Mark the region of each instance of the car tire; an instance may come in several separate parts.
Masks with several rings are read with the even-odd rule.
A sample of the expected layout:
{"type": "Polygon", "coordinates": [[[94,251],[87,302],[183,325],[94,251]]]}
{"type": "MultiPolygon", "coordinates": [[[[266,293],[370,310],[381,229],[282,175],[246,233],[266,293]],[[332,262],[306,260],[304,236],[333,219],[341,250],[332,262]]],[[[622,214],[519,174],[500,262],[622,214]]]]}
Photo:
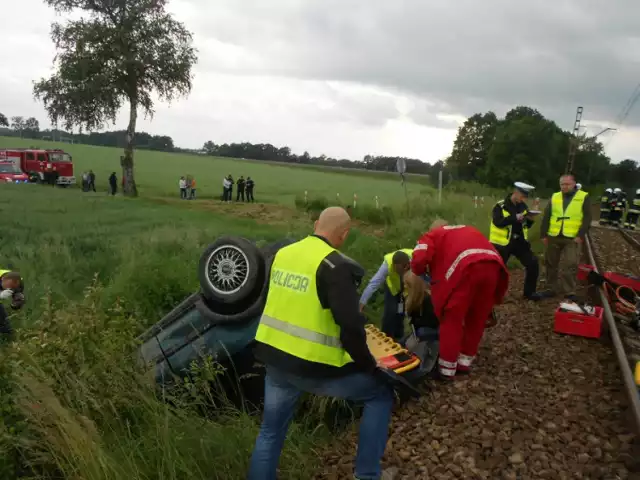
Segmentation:
{"type": "Polygon", "coordinates": [[[255,245],[245,238],[228,236],[220,238],[206,248],[200,258],[198,271],[200,283],[204,296],[209,300],[217,304],[238,304],[255,294],[262,288],[265,274],[265,261],[263,255],[255,245]]]}

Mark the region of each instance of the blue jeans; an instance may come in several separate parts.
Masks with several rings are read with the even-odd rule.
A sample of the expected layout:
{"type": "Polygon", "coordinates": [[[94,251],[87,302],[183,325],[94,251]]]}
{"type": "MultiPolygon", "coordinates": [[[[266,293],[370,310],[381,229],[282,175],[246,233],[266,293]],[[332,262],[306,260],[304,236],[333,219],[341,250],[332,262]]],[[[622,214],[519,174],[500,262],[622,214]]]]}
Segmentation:
{"type": "Polygon", "coordinates": [[[359,431],[359,438],[354,475],[360,480],[378,480],[381,474],[381,460],[386,446],[394,396],[392,387],[371,374],[358,373],[336,378],[307,378],[289,374],[267,366],[263,420],[251,459],[248,480],[275,480],[280,456],[288,428],[294,414],[297,402],[302,392],[308,392],[316,395],[334,397],[364,403],[364,409],[359,431]]]}
{"type": "Polygon", "coordinates": [[[401,301],[401,294],[393,295],[386,284],[384,286],[384,302],[382,324],[381,331],[396,340],[401,340],[404,336],[404,313],[398,313],[398,306],[401,301]]]}

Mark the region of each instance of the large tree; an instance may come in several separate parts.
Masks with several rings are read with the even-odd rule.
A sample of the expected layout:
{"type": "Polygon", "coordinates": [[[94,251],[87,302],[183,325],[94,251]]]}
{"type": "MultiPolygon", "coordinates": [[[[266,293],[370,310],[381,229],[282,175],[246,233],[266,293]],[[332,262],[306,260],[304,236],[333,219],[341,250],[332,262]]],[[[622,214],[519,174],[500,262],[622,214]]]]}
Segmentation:
{"type": "Polygon", "coordinates": [[[52,27],[52,38],[58,51],[55,61],[56,71],[50,79],[42,79],[34,84],[34,95],[43,101],[52,123],[60,123],[69,130],[75,126],[92,131],[102,129],[107,122],[115,122],[117,114],[126,102],[129,106],[129,120],[127,130],[127,140],[122,161],[125,194],[136,196],[137,192],[134,176],[133,150],[138,112],[142,111],[147,117],[154,114],[153,92],[162,100],[170,101],[177,97],[188,95],[192,86],[192,68],[197,59],[191,33],[166,11],[167,0],[44,0],[58,12],[80,11],[86,15],[78,20],[71,20],[64,24],[54,23],[52,27]]]}
{"type": "Polygon", "coordinates": [[[4,114],[0,113],[0,126],[8,127],[9,126],[9,122],[7,118],[4,114]]]}
{"type": "Polygon", "coordinates": [[[459,180],[477,180],[476,176],[478,171],[483,169],[487,161],[489,149],[494,138],[498,122],[496,115],[492,112],[488,112],[484,114],[476,114],[468,118],[458,131],[451,155],[447,161],[447,166],[459,180]]]}
{"type": "Polygon", "coordinates": [[[33,138],[37,138],[40,130],[39,122],[35,117],[30,117],[24,121],[24,131],[28,137],[33,138]]]}
{"type": "Polygon", "coordinates": [[[20,134],[20,137],[22,137],[23,131],[25,127],[25,121],[24,117],[20,116],[15,116],[11,118],[11,125],[14,130],[20,134]]]}

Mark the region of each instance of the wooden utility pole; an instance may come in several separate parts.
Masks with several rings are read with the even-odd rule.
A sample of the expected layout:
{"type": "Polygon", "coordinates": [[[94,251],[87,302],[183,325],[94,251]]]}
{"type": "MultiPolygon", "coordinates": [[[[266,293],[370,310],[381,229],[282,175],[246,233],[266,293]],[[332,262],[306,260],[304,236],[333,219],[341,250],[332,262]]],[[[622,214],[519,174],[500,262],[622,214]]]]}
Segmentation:
{"type": "Polygon", "coordinates": [[[583,109],[582,105],[577,107],[575,122],[574,123],[573,135],[570,140],[569,151],[568,159],[565,173],[568,174],[573,173],[575,157],[578,145],[578,137],[583,109]]]}

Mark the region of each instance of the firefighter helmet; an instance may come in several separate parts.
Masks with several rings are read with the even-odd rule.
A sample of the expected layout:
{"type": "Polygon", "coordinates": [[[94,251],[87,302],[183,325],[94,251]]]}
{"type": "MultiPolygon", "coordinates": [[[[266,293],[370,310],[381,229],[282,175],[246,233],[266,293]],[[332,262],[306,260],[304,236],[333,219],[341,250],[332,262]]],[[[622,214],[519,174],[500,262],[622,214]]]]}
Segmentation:
{"type": "Polygon", "coordinates": [[[582,188],[582,187],[581,183],[577,183],[576,185],[576,189],[579,190],[583,189],[582,188]]]}
{"type": "Polygon", "coordinates": [[[637,189],[636,191],[636,195],[640,195],[640,189],[637,189]]]}
{"type": "Polygon", "coordinates": [[[609,194],[613,193],[613,190],[611,188],[609,188],[605,189],[606,194],[607,193],[611,193],[609,194]]]}
{"type": "Polygon", "coordinates": [[[620,193],[621,191],[621,189],[616,187],[614,190],[614,193],[620,193]]]}

